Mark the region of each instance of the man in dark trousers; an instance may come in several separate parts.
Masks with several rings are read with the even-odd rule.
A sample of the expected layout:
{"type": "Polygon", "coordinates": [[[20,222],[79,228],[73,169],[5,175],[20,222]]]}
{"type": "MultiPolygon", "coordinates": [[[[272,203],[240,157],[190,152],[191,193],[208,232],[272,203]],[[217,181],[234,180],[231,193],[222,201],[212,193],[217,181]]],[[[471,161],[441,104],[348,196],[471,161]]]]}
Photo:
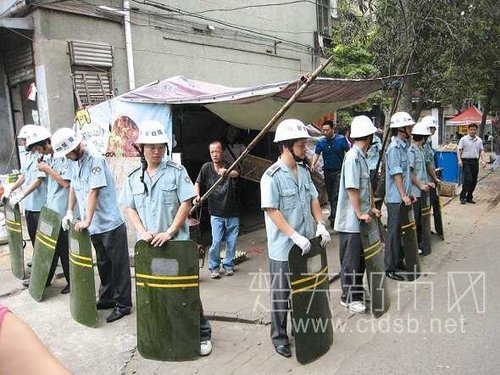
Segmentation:
{"type": "MultiPolygon", "coordinates": [[[[234,262],[236,241],[239,233],[239,211],[237,195],[236,184],[239,173],[237,170],[232,170],[226,178],[215,190],[208,198],[208,206],[211,217],[212,239],[212,244],[208,252],[209,262],[209,269],[211,273],[211,279],[220,279],[220,249],[224,236],[226,241],[226,254],[224,258],[223,265],[226,276],[232,276],[234,272],[234,262]]],[[[230,165],[223,159],[223,147],[221,141],[216,141],[209,144],[209,151],[212,161],[204,164],[201,169],[195,184],[196,197],[194,203],[198,203],[202,191],[208,190],[226,171],[230,165]]]]}
{"type": "Polygon", "coordinates": [[[483,168],[486,167],[485,155],[482,140],[476,136],[477,129],[477,125],[473,123],[468,125],[468,135],[462,137],[459,142],[457,150],[458,163],[459,167],[463,168],[463,183],[462,190],[460,194],[460,200],[461,204],[471,203],[473,204],[477,203],[473,199],[473,193],[476,187],[479,169],[479,159],[483,168]]]}
{"type": "Polygon", "coordinates": [[[334,126],[332,121],[325,121],[322,126],[322,131],[325,137],[320,139],[316,146],[315,154],[312,161],[311,169],[314,169],[321,153],[323,157],[323,169],[326,187],[330,204],[330,214],[329,218],[331,227],[333,228],[335,220],[336,210],[338,198],[340,181],[340,174],[345,153],[350,149],[350,145],[345,137],[334,132],[334,126]]]}

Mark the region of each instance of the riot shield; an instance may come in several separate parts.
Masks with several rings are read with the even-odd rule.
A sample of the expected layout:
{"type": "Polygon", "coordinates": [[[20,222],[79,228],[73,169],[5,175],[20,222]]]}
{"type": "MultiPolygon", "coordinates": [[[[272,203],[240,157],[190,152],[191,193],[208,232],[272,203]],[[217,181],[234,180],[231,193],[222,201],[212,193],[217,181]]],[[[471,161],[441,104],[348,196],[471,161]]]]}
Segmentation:
{"type": "Polygon", "coordinates": [[[138,350],[144,358],[166,361],[178,361],[194,359],[199,355],[200,343],[200,311],[198,250],[195,242],[188,240],[184,241],[170,241],[162,247],[153,247],[145,241],[138,241],[135,246],[135,266],[137,321],[137,332],[138,350]]]}
{"type": "Polygon", "coordinates": [[[367,276],[371,299],[371,311],[374,316],[378,318],[388,311],[390,304],[389,292],[385,278],[383,245],[380,236],[378,221],[374,219],[370,223],[360,222],[360,231],[367,276]]]}
{"type": "Polygon", "coordinates": [[[401,203],[401,235],[406,266],[406,274],[409,281],[412,281],[420,277],[420,266],[418,252],[418,245],[415,220],[412,206],[407,206],[401,203]]]}
{"type": "Polygon", "coordinates": [[[21,217],[19,206],[17,203],[13,209],[10,205],[8,199],[4,199],[5,220],[8,237],[12,272],[14,276],[20,279],[25,279],[26,276],[24,260],[24,253],[22,232],[21,217]]]}
{"type": "Polygon", "coordinates": [[[431,212],[430,197],[428,192],[422,191],[421,194],[421,221],[420,219],[421,225],[421,245],[422,255],[429,255],[431,252],[431,223],[430,218],[431,212]]]}
{"type": "Polygon", "coordinates": [[[292,329],[294,333],[297,361],[302,364],[307,364],[319,358],[327,352],[333,343],[333,327],[330,306],[328,268],[327,262],[326,249],[320,245],[321,237],[311,239],[311,251],[303,257],[300,249],[295,244],[289,252],[289,264],[291,291],[292,313],[292,329]]]}
{"type": "Polygon", "coordinates": [[[37,301],[41,301],[43,297],[44,292],[53,259],[61,225],[61,218],[58,213],[47,208],[43,207],[40,215],[36,234],[35,243],[32,261],[32,270],[29,285],[29,294],[37,301]]]}
{"type": "Polygon", "coordinates": [[[69,256],[71,295],[70,296],[70,311],[74,320],[83,325],[90,327],[96,327],[98,320],[96,301],[96,293],[93,264],[92,249],[89,234],[86,230],[79,232],[75,231],[73,226],[71,226],[69,237],[69,256]]]}

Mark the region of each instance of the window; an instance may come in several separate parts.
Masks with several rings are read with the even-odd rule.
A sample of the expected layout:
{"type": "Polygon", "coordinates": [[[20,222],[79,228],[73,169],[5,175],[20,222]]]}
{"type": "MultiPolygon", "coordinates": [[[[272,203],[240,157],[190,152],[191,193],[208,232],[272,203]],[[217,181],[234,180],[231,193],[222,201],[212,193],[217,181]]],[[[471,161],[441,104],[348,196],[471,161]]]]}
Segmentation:
{"type": "MultiPolygon", "coordinates": [[[[330,20],[332,14],[331,13],[331,9],[330,4],[334,2],[336,6],[336,1],[328,0],[317,0],[317,14],[318,32],[320,35],[331,36],[331,24],[330,20]]],[[[336,12],[336,7],[335,10],[336,12]]]]}
{"type": "Polygon", "coordinates": [[[111,69],[113,65],[113,60],[112,47],[108,44],[102,44],[74,41],[69,41],[69,47],[74,91],[77,102],[79,108],[83,108],[109,99],[113,97],[112,76],[111,69]]]}

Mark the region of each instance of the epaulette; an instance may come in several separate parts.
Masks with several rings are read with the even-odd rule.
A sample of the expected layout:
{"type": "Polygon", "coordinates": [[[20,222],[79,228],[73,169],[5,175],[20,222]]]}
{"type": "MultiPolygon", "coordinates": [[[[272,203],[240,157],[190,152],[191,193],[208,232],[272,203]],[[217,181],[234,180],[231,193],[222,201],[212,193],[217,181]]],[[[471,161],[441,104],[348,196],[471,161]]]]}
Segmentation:
{"type": "Polygon", "coordinates": [[[280,166],[277,162],[267,169],[266,174],[270,176],[274,175],[279,168],[280,170],[280,166]]]}
{"type": "Polygon", "coordinates": [[[130,177],[132,174],[141,169],[140,165],[139,167],[138,167],[134,169],[129,173],[127,177],[130,177]]]}
{"type": "Polygon", "coordinates": [[[169,160],[166,163],[167,165],[175,168],[179,170],[182,170],[182,166],[181,165],[176,163],[176,162],[169,160]]]}

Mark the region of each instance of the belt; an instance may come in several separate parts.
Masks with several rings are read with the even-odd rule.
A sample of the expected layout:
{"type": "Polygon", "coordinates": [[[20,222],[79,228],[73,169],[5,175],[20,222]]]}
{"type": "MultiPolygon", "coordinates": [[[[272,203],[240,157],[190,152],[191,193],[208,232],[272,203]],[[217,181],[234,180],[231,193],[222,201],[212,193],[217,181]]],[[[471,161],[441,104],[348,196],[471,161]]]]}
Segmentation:
{"type": "Polygon", "coordinates": [[[341,170],[327,169],[323,169],[324,172],[339,173],[340,171],[341,170]]]}

